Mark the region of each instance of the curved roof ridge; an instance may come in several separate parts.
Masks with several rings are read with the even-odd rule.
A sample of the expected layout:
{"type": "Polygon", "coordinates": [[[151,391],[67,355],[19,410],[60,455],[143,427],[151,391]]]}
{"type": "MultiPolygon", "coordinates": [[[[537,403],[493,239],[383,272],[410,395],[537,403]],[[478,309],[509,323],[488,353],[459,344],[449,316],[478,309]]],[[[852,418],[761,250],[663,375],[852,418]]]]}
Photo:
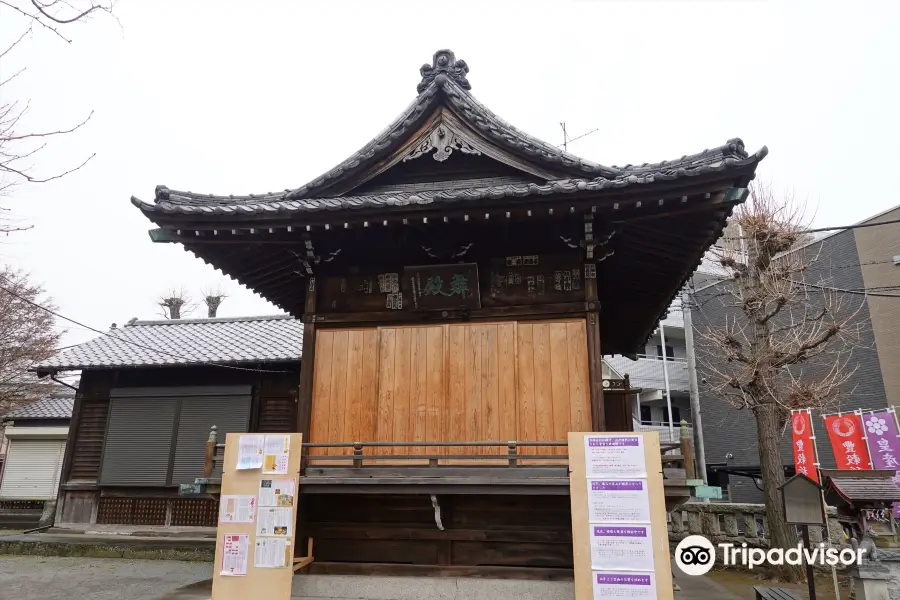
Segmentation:
{"type": "MultiPolygon", "coordinates": [[[[607,166],[576,156],[526,133],[495,114],[470,93],[471,86],[466,78],[469,66],[448,50],[440,50],[434,54],[432,65],[423,65],[420,71],[422,78],[417,89],[419,93],[403,112],[362,148],[334,167],[298,188],[260,194],[222,196],[173,190],[163,185],[157,186],[155,193],[156,204],[165,203],[181,207],[196,206],[201,214],[206,207],[242,206],[242,212],[254,212],[262,206],[278,203],[323,199],[329,196],[317,196],[317,191],[326,190],[347,173],[360,170],[402,144],[430,113],[435,104],[442,98],[471,127],[513,153],[551,166],[557,171],[567,172],[572,177],[549,180],[548,185],[559,182],[578,181],[596,184],[602,181],[633,181],[635,177],[681,175],[702,167],[729,167],[754,159],[758,162],[769,152],[765,146],[753,155],[747,153],[740,138],[729,139],[725,144],[675,159],[639,165],[607,166]]],[[[132,197],[132,203],[145,212],[156,210],[154,205],[132,197]]],[[[340,208],[339,196],[333,199],[340,208]]],[[[302,202],[294,209],[303,210],[302,202]]],[[[334,208],[335,202],[328,202],[329,207],[334,208]]]]}
{"type": "Polygon", "coordinates": [[[167,189],[164,198],[158,197],[154,204],[132,197],[132,203],[144,212],[157,213],[254,215],[264,213],[294,213],[431,203],[436,201],[471,200],[538,194],[588,192],[625,187],[632,184],[644,184],[712,173],[732,167],[741,167],[760,162],[767,154],[769,149],[764,146],[753,154],[747,153],[740,138],[733,138],[724,145],[669,161],[625,167],[617,177],[572,178],[551,180],[543,184],[531,183],[510,183],[457,189],[453,188],[416,191],[396,191],[328,198],[289,199],[286,195],[242,197],[222,196],[205,196],[167,189]]]}
{"type": "Polygon", "coordinates": [[[166,319],[146,320],[138,320],[127,323],[122,327],[151,326],[182,325],[189,324],[204,324],[227,323],[254,322],[275,320],[293,319],[295,318],[289,314],[281,314],[250,316],[228,317],[196,318],[166,319]]]}

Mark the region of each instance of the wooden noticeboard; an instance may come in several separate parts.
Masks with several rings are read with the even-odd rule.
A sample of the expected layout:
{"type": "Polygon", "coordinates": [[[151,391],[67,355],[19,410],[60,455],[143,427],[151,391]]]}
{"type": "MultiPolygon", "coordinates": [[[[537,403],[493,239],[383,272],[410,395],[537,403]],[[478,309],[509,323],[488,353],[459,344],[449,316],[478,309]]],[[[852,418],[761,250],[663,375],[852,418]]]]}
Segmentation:
{"type": "Polygon", "coordinates": [[[494,259],[488,262],[488,289],[482,302],[487,306],[506,306],[574,302],[585,301],[584,270],[583,260],[580,255],[524,255],[494,259]]]}
{"type": "Polygon", "coordinates": [[[591,600],[604,597],[623,597],[645,600],[674,600],[659,440],[657,433],[574,433],[569,433],[568,442],[573,539],[575,600],[591,600]]]}
{"type": "Polygon", "coordinates": [[[219,511],[215,560],[213,573],[212,600],[241,600],[259,597],[268,600],[289,600],[294,570],[294,555],[299,487],[299,477],[302,449],[302,434],[269,434],[273,436],[287,436],[289,440],[289,451],[287,455],[287,474],[265,474],[262,468],[237,469],[240,439],[246,436],[266,436],[266,434],[241,434],[229,433],[226,437],[219,511]],[[265,508],[259,506],[261,484],[262,480],[292,480],[294,493],[290,508],[290,526],[287,536],[256,537],[260,513],[265,508]],[[246,575],[223,575],[226,535],[248,535],[246,575]],[[290,546],[285,548],[285,566],[276,568],[254,567],[254,555],[258,539],[286,539],[290,540],[290,546]],[[253,523],[223,522],[226,500],[228,496],[256,497],[253,523]]]}

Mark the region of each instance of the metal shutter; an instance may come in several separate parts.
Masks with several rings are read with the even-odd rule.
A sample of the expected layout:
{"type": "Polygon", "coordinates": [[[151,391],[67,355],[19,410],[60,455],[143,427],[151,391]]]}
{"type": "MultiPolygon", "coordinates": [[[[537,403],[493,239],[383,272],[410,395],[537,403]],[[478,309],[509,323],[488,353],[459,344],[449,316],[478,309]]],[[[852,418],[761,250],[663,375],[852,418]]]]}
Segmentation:
{"type": "MultiPolygon", "coordinates": [[[[209,436],[211,426],[216,424],[219,442],[224,443],[226,433],[244,433],[248,431],[251,405],[250,388],[235,388],[232,395],[201,396],[187,397],[182,399],[172,474],[172,484],[193,483],[203,472],[206,442],[209,436]]],[[[220,468],[214,473],[213,477],[220,477],[220,468]]]]}
{"type": "Polygon", "coordinates": [[[132,396],[137,390],[112,390],[111,395],[121,392],[121,397],[111,397],[107,430],[103,454],[100,483],[106,485],[167,486],[173,433],[178,405],[177,397],[132,396]]]}
{"type": "Polygon", "coordinates": [[[65,447],[65,440],[10,439],[7,451],[2,481],[0,485],[0,499],[47,500],[56,498],[60,473],[65,447]]]}

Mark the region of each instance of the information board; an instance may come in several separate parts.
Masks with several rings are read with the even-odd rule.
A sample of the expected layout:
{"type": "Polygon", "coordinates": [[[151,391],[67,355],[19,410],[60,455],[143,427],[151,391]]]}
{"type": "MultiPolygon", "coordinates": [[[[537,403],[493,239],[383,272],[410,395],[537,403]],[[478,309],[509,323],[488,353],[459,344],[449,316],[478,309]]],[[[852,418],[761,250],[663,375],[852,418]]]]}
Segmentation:
{"type": "Polygon", "coordinates": [[[573,433],[568,438],[575,584],[575,600],[597,600],[627,598],[637,600],[674,600],[659,439],[657,433],[573,433]]]}
{"type": "Polygon", "coordinates": [[[259,596],[268,600],[289,600],[294,569],[294,531],[297,515],[297,498],[302,449],[302,434],[242,434],[228,433],[226,437],[212,591],[212,600],[242,600],[259,596]]]}

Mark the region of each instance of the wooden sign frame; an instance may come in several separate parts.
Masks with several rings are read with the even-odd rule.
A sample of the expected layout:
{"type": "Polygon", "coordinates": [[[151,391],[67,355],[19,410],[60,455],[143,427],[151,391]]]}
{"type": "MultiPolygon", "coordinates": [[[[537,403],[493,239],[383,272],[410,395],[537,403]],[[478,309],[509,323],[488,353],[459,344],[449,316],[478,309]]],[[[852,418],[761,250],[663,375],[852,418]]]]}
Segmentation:
{"type": "MultiPolygon", "coordinates": [[[[287,566],[282,568],[254,568],[254,551],[260,507],[256,505],[253,523],[218,523],[211,600],[242,600],[253,597],[262,597],[271,600],[290,600],[292,581],[298,563],[303,566],[312,562],[310,541],[309,556],[301,559],[294,559],[296,539],[296,529],[299,493],[299,475],[302,453],[302,433],[270,435],[287,435],[290,439],[290,447],[287,474],[281,475],[263,474],[262,469],[237,470],[237,466],[240,438],[244,436],[266,436],[259,433],[248,433],[242,434],[228,433],[226,437],[220,498],[229,495],[252,495],[258,499],[261,479],[293,479],[295,496],[292,505],[291,546],[290,559],[287,566]],[[227,576],[221,574],[224,555],[224,538],[225,534],[248,534],[247,574],[240,576],[227,576]]],[[[221,517],[221,508],[217,520],[221,517]]]]}
{"type": "MultiPolygon", "coordinates": [[[[674,594],[665,504],[665,498],[659,438],[657,433],[621,432],[588,433],[570,432],[568,436],[568,446],[573,547],[575,600],[594,600],[591,540],[591,526],[589,518],[588,481],[585,446],[589,437],[641,437],[643,441],[647,486],[649,499],[650,529],[652,539],[653,567],[645,572],[655,574],[656,594],[654,600],[674,600],[674,594]]],[[[622,479],[619,475],[609,474],[608,479],[622,479]]],[[[609,571],[620,571],[611,567],[609,571]]]]}

